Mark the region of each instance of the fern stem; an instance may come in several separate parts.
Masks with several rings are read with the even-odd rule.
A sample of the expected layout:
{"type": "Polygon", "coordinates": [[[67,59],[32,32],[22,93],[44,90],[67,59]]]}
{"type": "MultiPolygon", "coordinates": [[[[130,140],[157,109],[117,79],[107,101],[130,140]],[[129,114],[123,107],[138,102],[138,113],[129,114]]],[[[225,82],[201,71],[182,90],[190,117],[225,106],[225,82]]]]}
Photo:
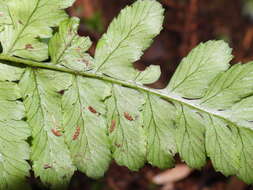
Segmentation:
{"type": "Polygon", "coordinates": [[[228,122],[234,125],[237,123],[235,122],[231,122],[231,118],[227,115],[219,111],[207,109],[200,107],[198,102],[197,101],[189,100],[183,98],[173,93],[164,90],[152,89],[145,86],[139,84],[133,81],[130,81],[130,82],[117,79],[106,76],[101,74],[89,72],[80,71],[76,71],[71,69],[66,68],[57,66],[50,63],[46,63],[33,61],[15,57],[3,54],[0,54],[0,60],[3,61],[7,61],[31,67],[40,68],[62,72],[68,73],[70,74],[92,78],[104,81],[126,87],[134,89],[158,96],[162,98],[171,102],[176,102],[183,105],[187,106],[199,111],[206,113],[206,114],[215,116],[228,122]]]}

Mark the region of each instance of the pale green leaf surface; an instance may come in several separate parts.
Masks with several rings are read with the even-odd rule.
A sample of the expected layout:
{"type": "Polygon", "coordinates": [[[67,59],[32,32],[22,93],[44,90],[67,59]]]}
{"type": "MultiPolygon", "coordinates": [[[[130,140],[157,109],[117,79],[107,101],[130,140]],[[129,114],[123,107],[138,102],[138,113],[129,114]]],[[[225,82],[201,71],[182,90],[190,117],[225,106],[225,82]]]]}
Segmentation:
{"type": "Polygon", "coordinates": [[[20,80],[21,77],[24,71],[24,69],[22,68],[16,67],[3,63],[1,63],[0,66],[0,81],[16,81],[20,80]]]}
{"type": "Polygon", "coordinates": [[[191,98],[199,98],[203,97],[210,83],[219,73],[228,69],[229,65],[229,61],[232,59],[231,50],[225,42],[221,41],[209,41],[205,43],[202,43],[191,51],[188,56],[183,59],[174,75],[173,76],[167,88],[169,90],[177,93],[184,97],[191,98]]]}
{"type": "Polygon", "coordinates": [[[30,130],[27,124],[22,121],[9,120],[7,121],[0,121],[1,134],[0,137],[0,189],[9,189],[13,190],[20,189],[30,189],[26,182],[25,178],[30,175],[29,171],[30,167],[26,160],[29,160],[30,149],[28,144],[25,140],[30,136],[30,130]]]}
{"type": "Polygon", "coordinates": [[[237,145],[238,133],[237,129],[233,126],[229,126],[229,124],[220,119],[210,116],[206,116],[210,118],[207,119],[208,125],[206,128],[206,150],[208,155],[211,159],[214,167],[217,171],[221,171],[224,175],[233,175],[237,174],[237,170],[239,170],[239,151],[237,145]]]}
{"type": "Polygon", "coordinates": [[[0,111],[0,120],[7,120],[5,119],[14,120],[20,120],[25,117],[25,109],[23,103],[19,101],[14,101],[16,100],[20,98],[21,98],[20,90],[17,85],[16,83],[8,82],[0,82],[0,104],[1,102],[0,111]]]}
{"type": "Polygon", "coordinates": [[[0,127],[1,131],[0,136],[0,189],[6,189],[15,190],[20,188],[23,189],[29,189],[29,185],[25,182],[25,178],[30,175],[29,173],[30,167],[27,161],[29,158],[30,151],[29,146],[26,140],[30,135],[30,130],[26,122],[22,121],[25,115],[24,112],[25,111],[22,102],[15,100],[20,98],[20,94],[19,89],[15,83],[5,82],[1,82],[0,89],[0,127]]]}
{"type": "Polygon", "coordinates": [[[194,110],[192,110],[187,107],[178,104],[178,108],[179,112],[176,121],[176,129],[175,134],[176,138],[177,148],[181,158],[186,161],[186,162],[190,167],[199,169],[205,165],[206,161],[205,138],[205,125],[203,122],[203,118],[194,110]]]}
{"type": "Polygon", "coordinates": [[[136,78],[135,81],[140,83],[143,84],[150,84],[156,82],[159,78],[161,74],[160,66],[159,66],[152,65],[148,67],[143,71],[138,73],[136,78]]]}
{"type": "Polygon", "coordinates": [[[231,107],[231,109],[225,111],[225,113],[229,115],[232,121],[234,121],[239,124],[238,125],[250,128],[252,128],[253,115],[253,107],[252,109],[253,97],[251,96],[249,97],[244,99],[235,104],[231,107]]]}
{"type": "Polygon", "coordinates": [[[251,95],[253,91],[253,87],[252,83],[253,77],[253,62],[249,62],[251,63],[243,64],[237,64],[233,66],[228,70],[225,72],[218,75],[213,81],[210,85],[210,87],[203,98],[202,97],[201,104],[202,104],[211,108],[222,109],[227,109],[242,99],[251,95]]]}
{"type": "Polygon", "coordinates": [[[60,64],[66,67],[76,70],[82,71],[86,70],[91,69],[93,63],[93,59],[89,54],[85,53],[90,47],[91,46],[91,42],[89,38],[87,37],[80,37],[77,32],[79,24],[79,19],[77,18],[71,18],[73,19],[69,19],[65,20],[61,23],[59,28],[59,32],[55,34],[49,43],[49,51],[52,61],[52,63],[56,64],[60,64]]]}
{"type": "MultiPolygon", "coordinates": [[[[23,77],[20,82],[20,85],[27,113],[27,121],[31,128],[33,140],[32,145],[31,159],[33,162],[33,168],[36,176],[40,176],[40,178],[45,184],[52,185],[53,188],[63,188],[63,186],[67,184],[73,174],[74,169],[68,148],[64,141],[61,108],[61,97],[57,90],[55,84],[51,78],[50,72],[41,70],[27,69],[23,77]],[[56,132],[60,132],[59,136],[56,132]]],[[[57,78],[57,72],[52,72],[57,78]]],[[[67,76],[64,80],[68,80],[67,76]]]]}
{"type": "Polygon", "coordinates": [[[238,130],[240,131],[238,132],[239,136],[239,140],[241,144],[237,147],[239,151],[239,166],[240,170],[238,171],[237,176],[244,181],[249,184],[252,183],[253,175],[252,171],[253,169],[253,162],[252,158],[253,154],[253,137],[252,139],[253,133],[251,129],[242,129],[244,128],[238,130]]]}
{"type": "Polygon", "coordinates": [[[132,63],[138,60],[142,55],[144,50],[149,47],[154,37],[159,34],[162,28],[163,16],[164,11],[160,4],[156,1],[152,0],[138,0],[132,5],[122,10],[118,17],[113,20],[109,27],[107,32],[99,41],[96,49],[95,58],[95,68],[97,72],[101,72],[107,75],[124,80],[134,80],[139,71],[133,68],[132,63]]]}
{"type": "Polygon", "coordinates": [[[158,97],[153,95],[147,94],[145,106],[143,111],[144,125],[145,134],[147,139],[147,161],[151,164],[160,168],[166,168],[174,166],[174,161],[173,157],[176,152],[176,146],[174,136],[175,132],[173,120],[175,116],[174,110],[175,108],[173,105],[158,97]],[[168,110],[165,112],[160,110],[168,110]]]}
{"type": "Polygon", "coordinates": [[[145,102],[141,93],[135,90],[118,86],[119,85],[112,85],[112,97],[106,100],[107,108],[107,115],[108,123],[109,137],[111,142],[113,157],[118,164],[126,166],[132,170],[137,170],[144,165],[146,157],[146,139],[144,131],[142,127],[143,122],[141,112],[142,107],[145,102]]]}
{"type": "Polygon", "coordinates": [[[66,13],[62,10],[65,6],[70,5],[72,1],[66,0],[0,0],[0,10],[2,9],[6,10],[3,12],[4,18],[8,18],[3,23],[0,19],[2,30],[0,34],[0,40],[2,44],[3,49],[3,53],[41,61],[48,58],[48,49],[47,44],[41,42],[40,38],[50,38],[52,35],[52,29],[50,28],[58,25],[60,21],[61,21],[67,17],[66,13]]]}
{"type": "Polygon", "coordinates": [[[94,178],[101,177],[108,168],[111,157],[109,139],[106,133],[107,131],[105,115],[106,109],[102,101],[108,96],[110,95],[110,89],[106,83],[98,80],[86,79],[82,77],[73,77],[71,87],[64,93],[63,100],[63,124],[65,132],[66,141],[70,149],[73,161],[78,170],[85,172],[89,176],[94,178]]]}
{"type": "Polygon", "coordinates": [[[62,1],[58,1],[58,4],[61,9],[65,9],[71,6],[72,6],[72,4],[76,1],[74,0],[60,0],[62,1]]]}
{"type": "Polygon", "coordinates": [[[9,13],[8,6],[7,8],[4,0],[1,0],[0,3],[0,25],[2,30],[2,26],[6,24],[10,24],[12,22],[11,20],[11,16],[10,18],[9,13]]]}
{"type": "Polygon", "coordinates": [[[20,89],[19,89],[17,84],[12,82],[1,82],[0,80],[0,100],[15,100],[21,98],[21,96],[20,89]]]}

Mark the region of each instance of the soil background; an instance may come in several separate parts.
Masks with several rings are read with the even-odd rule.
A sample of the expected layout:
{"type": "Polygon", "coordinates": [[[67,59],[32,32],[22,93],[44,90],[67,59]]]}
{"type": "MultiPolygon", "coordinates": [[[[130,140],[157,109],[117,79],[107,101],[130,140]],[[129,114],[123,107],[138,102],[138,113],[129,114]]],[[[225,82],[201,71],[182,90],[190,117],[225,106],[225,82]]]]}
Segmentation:
{"type": "MultiPolygon", "coordinates": [[[[137,68],[142,69],[151,64],[161,65],[162,75],[159,81],[151,86],[155,88],[163,88],[168,82],[183,57],[187,55],[191,49],[201,42],[213,39],[222,39],[229,43],[233,50],[234,59],[232,60],[232,64],[240,62],[244,63],[253,60],[253,18],[250,11],[245,11],[246,4],[244,0],[160,0],[166,11],[163,30],[139,62],[135,64],[137,68]]],[[[154,182],[154,177],[164,171],[154,167],[147,165],[138,172],[132,172],[125,168],[112,163],[104,178],[97,180],[90,179],[81,173],[76,172],[70,184],[69,190],[253,190],[253,187],[247,185],[235,177],[225,177],[221,174],[214,171],[210,162],[200,171],[194,170],[189,174],[183,175],[178,179],[173,181],[169,186],[167,182],[156,184],[154,182]]],[[[135,0],[77,0],[74,6],[68,10],[69,14],[81,18],[80,35],[86,36],[90,36],[94,44],[90,51],[93,55],[97,41],[105,31],[111,21],[126,5],[130,5],[135,0]]],[[[34,189],[43,189],[38,187],[37,179],[30,179],[34,189]]],[[[178,164],[181,163],[180,159],[176,158],[178,164]]],[[[179,174],[182,171],[178,170],[179,174]]]]}

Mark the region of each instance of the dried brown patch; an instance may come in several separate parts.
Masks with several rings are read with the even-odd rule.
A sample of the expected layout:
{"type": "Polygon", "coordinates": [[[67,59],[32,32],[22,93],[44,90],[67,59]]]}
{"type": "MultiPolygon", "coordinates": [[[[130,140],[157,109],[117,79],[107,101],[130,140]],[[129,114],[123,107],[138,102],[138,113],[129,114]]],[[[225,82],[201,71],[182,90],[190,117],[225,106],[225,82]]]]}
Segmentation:
{"type": "Polygon", "coordinates": [[[115,129],[116,125],[116,121],[114,119],[113,121],[112,119],[111,124],[109,131],[111,134],[115,129]]]}
{"type": "Polygon", "coordinates": [[[122,147],[122,144],[115,143],[115,146],[119,148],[122,147]]]}
{"type": "Polygon", "coordinates": [[[88,108],[90,112],[94,113],[95,114],[98,112],[92,107],[90,105],[88,108]]]}
{"type": "Polygon", "coordinates": [[[30,44],[26,44],[25,47],[25,49],[34,49],[34,47],[30,44]]]}
{"type": "Polygon", "coordinates": [[[76,128],[76,130],[72,138],[73,140],[77,140],[77,138],[78,138],[80,134],[80,130],[81,130],[79,126],[76,128]]]}
{"type": "Polygon", "coordinates": [[[51,128],[51,131],[54,135],[58,137],[63,135],[62,134],[59,130],[53,128],[52,130],[51,128]]]}
{"type": "Polygon", "coordinates": [[[127,120],[132,121],[133,121],[133,117],[127,112],[124,112],[124,116],[127,120]]]}
{"type": "Polygon", "coordinates": [[[43,168],[45,169],[49,169],[53,167],[48,164],[45,164],[43,168]]]}

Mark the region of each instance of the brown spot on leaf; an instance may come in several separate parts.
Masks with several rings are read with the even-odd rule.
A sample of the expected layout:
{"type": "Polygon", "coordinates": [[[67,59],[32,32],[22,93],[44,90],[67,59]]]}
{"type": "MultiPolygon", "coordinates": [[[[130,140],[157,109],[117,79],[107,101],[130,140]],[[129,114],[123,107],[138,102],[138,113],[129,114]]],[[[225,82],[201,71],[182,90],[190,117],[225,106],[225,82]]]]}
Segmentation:
{"type": "Polygon", "coordinates": [[[133,121],[133,117],[127,112],[124,112],[124,116],[127,120],[132,121],[133,121]]]}
{"type": "Polygon", "coordinates": [[[58,137],[63,135],[62,134],[59,130],[53,128],[52,130],[51,128],[52,133],[56,136],[58,137]]]}
{"type": "Polygon", "coordinates": [[[90,112],[94,113],[95,114],[98,112],[92,107],[90,105],[88,108],[90,112]]]}
{"type": "Polygon", "coordinates": [[[45,164],[43,168],[45,169],[49,169],[53,167],[48,164],[45,164]]]}
{"type": "Polygon", "coordinates": [[[116,122],[117,121],[113,120],[111,122],[110,130],[109,128],[109,133],[112,133],[114,130],[116,126],[116,122]]]}
{"type": "Polygon", "coordinates": [[[57,92],[60,93],[58,94],[64,95],[65,90],[61,90],[57,92]]]}
{"type": "Polygon", "coordinates": [[[119,144],[115,143],[115,146],[119,148],[122,147],[122,144],[119,144]]]}
{"type": "Polygon", "coordinates": [[[32,45],[30,44],[26,44],[25,47],[25,49],[34,49],[32,45]]]}
{"type": "Polygon", "coordinates": [[[75,49],[79,52],[82,50],[80,46],[79,46],[75,49]]]}
{"type": "Polygon", "coordinates": [[[90,64],[90,62],[88,60],[84,59],[82,59],[82,62],[87,66],[91,65],[90,64]]]}
{"type": "Polygon", "coordinates": [[[20,20],[18,20],[19,24],[23,25],[23,22],[20,20]]]}
{"type": "Polygon", "coordinates": [[[74,140],[75,140],[79,137],[80,133],[80,129],[81,130],[79,126],[77,126],[76,130],[72,138],[74,140]]]}
{"type": "Polygon", "coordinates": [[[89,66],[91,63],[87,60],[83,58],[84,59],[78,59],[78,61],[86,65],[87,66],[89,66]]]}

